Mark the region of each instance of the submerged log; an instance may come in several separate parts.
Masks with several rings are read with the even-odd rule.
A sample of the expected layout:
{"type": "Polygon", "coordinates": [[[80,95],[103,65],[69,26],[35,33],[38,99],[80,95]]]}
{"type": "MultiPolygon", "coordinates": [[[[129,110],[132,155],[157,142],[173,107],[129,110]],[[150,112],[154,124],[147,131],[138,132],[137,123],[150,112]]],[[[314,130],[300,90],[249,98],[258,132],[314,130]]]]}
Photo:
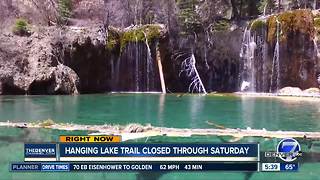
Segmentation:
{"type": "Polygon", "coordinates": [[[21,128],[21,127],[28,128],[43,128],[61,130],[69,131],[73,131],[77,130],[95,132],[89,135],[121,135],[123,141],[134,139],[138,139],[143,138],[157,136],[181,137],[200,136],[230,136],[236,139],[240,139],[244,137],[252,137],[275,138],[286,138],[288,137],[316,141],[320,141],[320,132],[312,132],[290,131],[268,131],[264,129],[253,129],[249,128],[245,129],[235,129],[231,128],[219,129],[190,129],[159,127],[155,127],[150,125],[130,124],[126,126],[114,125],[83,125],[75,124],[41,123],[31,123],[21,122],[17,123],[8,121],[6,122],[0,122],[0,127],[21,128]]]}

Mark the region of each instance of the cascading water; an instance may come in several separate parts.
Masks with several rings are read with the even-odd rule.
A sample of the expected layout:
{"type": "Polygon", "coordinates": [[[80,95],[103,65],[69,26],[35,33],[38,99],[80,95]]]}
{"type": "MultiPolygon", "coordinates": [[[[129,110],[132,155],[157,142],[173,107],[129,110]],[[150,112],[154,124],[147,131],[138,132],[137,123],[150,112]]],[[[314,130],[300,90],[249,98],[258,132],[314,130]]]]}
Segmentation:
{"type": "Polygon", "coordinates": [[[146,88],[148,92],[150,89],[150,80],[149,75],[152,70],[152,60],[151,51],[148,40],[147,36],[145,32],[143,32],[145,38],[145,42],[147,49],[147,62],[146,64],[147,68],[146,66],[147,71],[146,75],[147,81],[146,79],[147,83],[147,87],[146,88]]]}
{"type": "Polygon", "coordinates": [[[243,36],[242,44],[240,52],[240,57],[242,60],[240,66],[239,82],[242,84],[239,84],[240,91],[259,92],[264,92],[269,91],[268,84],[267,59],[268,49],[268,45],[266,41],[266,28],[263,26],[258,26],[254,23],[265,24],[266,18],[268,18],[263,16],[248,25],[245,30],[243,36]]]}
{"type": "Polygon", "coordinates": [[[318,28],[314,22],[314,16],[312,11],[308,10],[295,10],[293,11],[271,15],[267,17],[262,17],[250,22],[250,25],[244,31],[240,54],[241,59],[239,69],[239,88],[241,91],[260,92],[265,92],[276,93],[284,87],[298,87],[302,89],[307,89],[311,87],[317,87],[317,77],[319,74],[319,65],[320,53],[318,47],[318,37],[317,32],[318,28]]]}
{"type": "Polygon", "coordinates": [[[277,17],[276,22],[277,26],[276,35],[276,43],[274,51],[273,61],[272,66],[271,84],[269,92],[272,92],[274,88],[277,92],[279,90],[280,86],[280,46],[279,42],[280,34],[280,25],[281,25],[277,17]]]}
{"type": "Polygon", "coordinates": [[[316,35],[315,38],[313,40],[314,44],[315,54],[317,58],[320,58],[320,53],[319,55],[320,51],[319,53],[318,43],[317,45],[318,39],[316,35]]]}
{"type": "Polygon", "coordinates": [[[208,51],[208,44],[209,44],[211,43],[210,36],[207,29],[206,31],[205,29],[205,36],[206,42],[204,48],[204,56],[205,64],[207,69],[210,69],[210,67],[208,63],[207,57],[208,51]]]}
{"type": "Polygon", "coordinates": [[[243,64],[241,76],[241,91],[248,90],[252,92],[255,92],[255,69],[254,62],[255,50],[257,46],[255,41],[255,37],[251,34],[251,28],[246,27],[243,37],[242,47],[241,48],[240,52],[240,56],[243,60],[243,64]]]}
{"type": "Polygon", "coordinates": [[[135,49],[136,47],[135,56],[136,54],[135,61],[135,88],[136,86],[135,91],[138,92],[139,92],[139,58],[140,60],[139,53],[139,44],[138,39],[136,34],[136,30],[135,32],[135,37],[136,41],[135,44],[136,42],[135,49]]]}
{"type": "Polygon", "coordinates": [[[158,71],[161,59],[160,52],[158,45],[158,39],[157,39],[148,34],[153,32],[155,28],[165,28],[160,25],[143,25],[139,26],[131,26],[125,29],[121,32],[123,37],[126,41],[124,46],[119,45],[119,52],[113,50],[114,54],[110,54],[113,56],[114,62],[110,64],[114,67],[111,68],[114,74],[111,75],[112,79],[112,91],[117,92],[166,92],[165,84],[162,69],[158,71]],[[115,53],[119,53],[118,55],[115,53]]]}

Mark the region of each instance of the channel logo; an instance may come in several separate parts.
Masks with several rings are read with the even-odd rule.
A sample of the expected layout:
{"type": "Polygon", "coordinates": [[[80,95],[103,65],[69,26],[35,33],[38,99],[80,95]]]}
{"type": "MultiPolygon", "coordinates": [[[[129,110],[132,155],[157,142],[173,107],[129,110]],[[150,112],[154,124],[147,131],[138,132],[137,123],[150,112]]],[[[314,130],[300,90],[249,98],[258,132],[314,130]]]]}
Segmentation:
{"type": "Polygon", "coordinates": [[[284,161],[287,162],[291,162],[297,159],[298,156],[301,156],[301,149],[300,145],[298,141],[292,138],[285,138],[280,141],[277,146],[278,157],[284,161]]]}

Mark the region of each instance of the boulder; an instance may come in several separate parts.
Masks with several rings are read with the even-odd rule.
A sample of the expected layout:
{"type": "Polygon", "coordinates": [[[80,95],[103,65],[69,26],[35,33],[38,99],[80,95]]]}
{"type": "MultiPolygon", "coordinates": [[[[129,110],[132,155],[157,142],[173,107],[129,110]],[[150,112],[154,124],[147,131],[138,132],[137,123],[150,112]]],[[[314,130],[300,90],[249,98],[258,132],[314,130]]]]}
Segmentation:
{"type": "Polygon", "coordinates": [[[303,93],[310,94],[320,94],[320,89],[318,88],[310,88],[305,90],[304,89],[303,93]]]}
{"type": "Polygon", "coordinates": [[[280,95],[301,95],[303,93],[301,89],[297,87],[285,87],[281,89],[278,91],[279,96],[280,95]]]}
{"type": "Polygon", "coordinates": [[[79,78],[77,74],[70,68],[62,64],[61,64],[57,66],[54,72],[54,76],[55,78],[53,91],[55,92],[59,92],[59,94],[70,94],[68,93],[74,94],[78,94],[79,78]]]}

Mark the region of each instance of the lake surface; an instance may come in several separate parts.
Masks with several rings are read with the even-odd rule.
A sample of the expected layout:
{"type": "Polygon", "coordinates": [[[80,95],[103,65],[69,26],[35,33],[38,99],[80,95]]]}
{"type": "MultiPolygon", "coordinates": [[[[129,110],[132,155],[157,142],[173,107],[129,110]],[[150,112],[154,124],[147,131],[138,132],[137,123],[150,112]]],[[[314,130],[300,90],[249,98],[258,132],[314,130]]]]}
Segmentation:
{"type": "MultiPolygon", "coordinates": [[[[210,96],[188,95],[132,94],[100,94],[98,95],[64,96],[0,96],[0,121],[33,122],[48,119],[52,119],[57,122],[84,124],[119,124],[124,125],[132,123],[150,124],[154,126],[160,126],[180,128],[211,128],[206,122],[210,121],[223,126],[233,128],[245,128],[249,127],[259,129],[264,128],[268,130],[281,130],[320,131],[320,99],[301,98],[281,99],[277,98],[245,97],[222,95],[210,96]]],[[[114,173],[97,173],[93,174],[85,173],[8,173],[9,162],[23,161],[23,142],[57,142],[59,136],[68,134],[77,135],[88,133],[79,131],[69,132],[46,129],[22,129],[0,128],[0,179],[84,179],[154,179],[158,176],[158,179],[210,179],[214,177],[226,179],[246,179],[249,175],[245,173],[206,172],[200,173],[168,173],[164,174],[114,173]]],[[[267,178],[282,179],[319,179],[320,162],[305,162],[298,173],[255,173],[250,175],[251,179],[263,179],[267,178]]],[[[159,137],[148,138],[148,142],[205,142],[220,143],[221,139],[214,137],[207,136],[205,137],[179,138],[159,137]]],[[[260,142],[262,150],[274,150],[278,142],[278,139],[244,138],[240,142],[260,142]]],[[[302,143],[303,152],[320,152],[320,145],[309,148],[302,143]]],[[[132,141],[145,143],[146,139],[132,141]]]]}

